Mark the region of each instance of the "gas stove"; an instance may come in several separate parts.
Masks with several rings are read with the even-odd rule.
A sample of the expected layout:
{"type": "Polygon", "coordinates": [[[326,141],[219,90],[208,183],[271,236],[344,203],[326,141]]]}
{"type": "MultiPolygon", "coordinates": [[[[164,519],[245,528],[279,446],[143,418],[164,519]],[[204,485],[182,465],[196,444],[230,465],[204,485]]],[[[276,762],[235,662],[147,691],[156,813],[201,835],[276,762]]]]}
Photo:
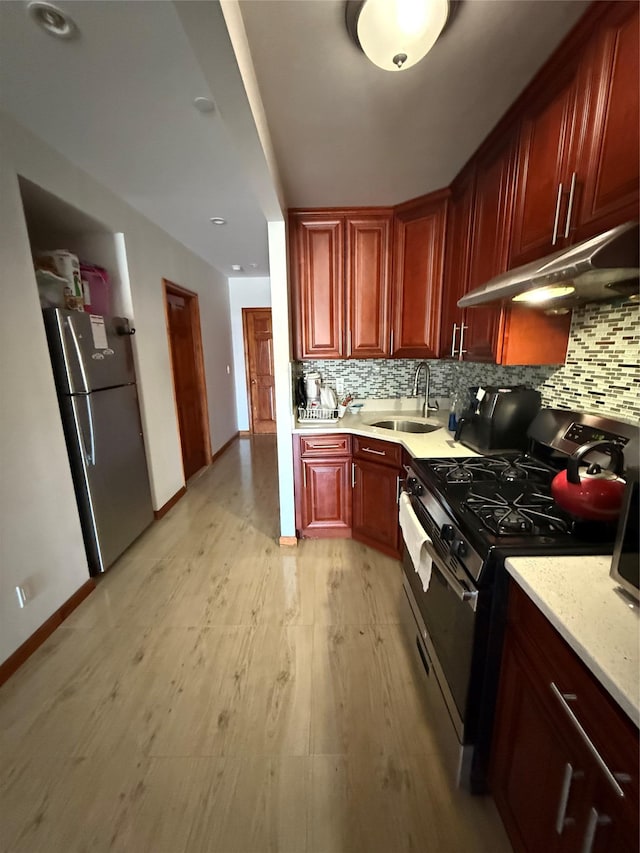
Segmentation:
{"type": "Polygon", "coordinates": [[[632,466],[638,466],[638,430],[628,424],[575,412],[547,409],[540,412],[529,429],[529,449],[527,453],[515,450],[497,455],[419,459],[412,461],[406,482],[407,491],[424,506],[430,519],[429,535],[439,539],[447,557],[452,557],[478,583],[488,582],[482,576],[491,564],[502,561],[509,556],[611,554],[615,533],[615,524],[583,522],[569,515],[557,506],[551,494],[551,482],[559,471],[565,468],[568,456],[580,446],[603,436],[623,446],[626,460],[632,466]]]}

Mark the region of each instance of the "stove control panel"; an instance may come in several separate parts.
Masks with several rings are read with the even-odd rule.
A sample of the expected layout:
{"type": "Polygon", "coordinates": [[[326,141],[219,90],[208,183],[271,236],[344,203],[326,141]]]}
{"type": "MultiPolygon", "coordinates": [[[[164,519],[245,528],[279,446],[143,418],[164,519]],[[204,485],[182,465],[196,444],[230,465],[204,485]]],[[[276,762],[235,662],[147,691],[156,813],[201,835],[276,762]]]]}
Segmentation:
{"type": "MultiPolygon", "coordinates": [[[[614,442],[624,447],[628,443],[629,439],[623,436],[615,434],[606,430],[598,429],[586,424],[573,422],[563,435],[564,439],[573,443],[579,447],[591,442],[602,441],[614,442]]],[[[603,449],[602,453],[607,453],[603,449]]]]}

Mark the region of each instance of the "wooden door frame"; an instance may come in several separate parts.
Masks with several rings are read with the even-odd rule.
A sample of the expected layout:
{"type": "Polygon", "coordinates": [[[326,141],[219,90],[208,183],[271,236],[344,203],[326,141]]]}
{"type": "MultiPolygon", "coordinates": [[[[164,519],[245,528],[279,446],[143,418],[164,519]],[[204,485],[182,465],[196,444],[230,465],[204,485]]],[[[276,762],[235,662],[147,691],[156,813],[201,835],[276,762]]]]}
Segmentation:
{"type": "MultiPolygon", "coordinates": [[[[180,431],[171,341],[168,303],[167,296],[171,294],[183,297],[187,302],[194,344],[194,361],[196,373],[196,380],[201,401],[201,423],[204,442],[205,464],[210,465],[212,461],[212,451],[210,431],[208,401],[207,395],[200,318],[198,294],[183,287],[163,277],[163,299],[172,381],[175,412],[179,435],[180,431]]],[[[181,452],[182,450],[182,436],[181,438],[181,452]]]]}
{"type": "MultiPolygon", "coordinates": [[[[247,322],[247,318],[250,313],[261,311],[269,311],[272,320],[272,311],[271,306],[264,306],[262,307],[242,307],[243,344],[245,368],[245,380],[247,392],[247,399],[249,419],[249,431],[251,435],[255,435],[254,428],[253,410],[251,404],[251,387],[249,367],[248,337],[247,322]]],[[[273,334],[273,324],[272,326],[272,336],[273,334]]],[[[275,364],[274,366],[274,375],[275,373],[275,364]]]]}

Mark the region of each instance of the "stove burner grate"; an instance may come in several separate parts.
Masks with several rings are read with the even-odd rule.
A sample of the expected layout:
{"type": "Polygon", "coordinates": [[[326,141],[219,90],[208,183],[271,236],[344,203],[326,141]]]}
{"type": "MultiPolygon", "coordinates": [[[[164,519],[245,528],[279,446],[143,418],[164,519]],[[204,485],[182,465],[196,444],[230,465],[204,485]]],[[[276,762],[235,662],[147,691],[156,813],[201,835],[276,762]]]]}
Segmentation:
{"type": "Polygon", "coordinates": [[[511,460],[503,457],[484,457],[435,459],[430,461],[429,466],[442,483],[510,482],[520,480],[527,480],[546,483],[551,479],[549,469],[525,456],[521,456],[511,460]]]}
{"type": "MultiPolygon", "coordinates": [[[[493,495],[487,495],[470,492],[463,504],[478,517],[486,528],[497,535],[522,534],[530,536],[550,535],[570,532],[570,525],[559,513],[552,497],[534,490],[525,488],[513,494],[497,493],[493,495]]],[[[518,483],[512,484],[517,487],[518,483]]]]}

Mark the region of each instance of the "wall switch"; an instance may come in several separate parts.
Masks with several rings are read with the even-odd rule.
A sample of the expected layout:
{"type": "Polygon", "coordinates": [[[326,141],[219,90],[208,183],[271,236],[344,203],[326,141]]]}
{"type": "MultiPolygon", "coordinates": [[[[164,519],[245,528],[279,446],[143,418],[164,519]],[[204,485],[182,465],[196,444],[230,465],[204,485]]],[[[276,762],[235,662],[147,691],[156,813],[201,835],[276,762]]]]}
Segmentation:
{"type": "Polygon", "coordinates": [[[344,378],[338,376],[335,383],[336,392],[339,397],[343,397],[345,389],[344,378]]]}
{"type": "Polygon", "coordinates": [[[16,594],[18,599],[18,603],[20,608],[24,608],[31,595],[29,587],[26,584],[21,586],[19,585],[16,586],[16,594]]]}

